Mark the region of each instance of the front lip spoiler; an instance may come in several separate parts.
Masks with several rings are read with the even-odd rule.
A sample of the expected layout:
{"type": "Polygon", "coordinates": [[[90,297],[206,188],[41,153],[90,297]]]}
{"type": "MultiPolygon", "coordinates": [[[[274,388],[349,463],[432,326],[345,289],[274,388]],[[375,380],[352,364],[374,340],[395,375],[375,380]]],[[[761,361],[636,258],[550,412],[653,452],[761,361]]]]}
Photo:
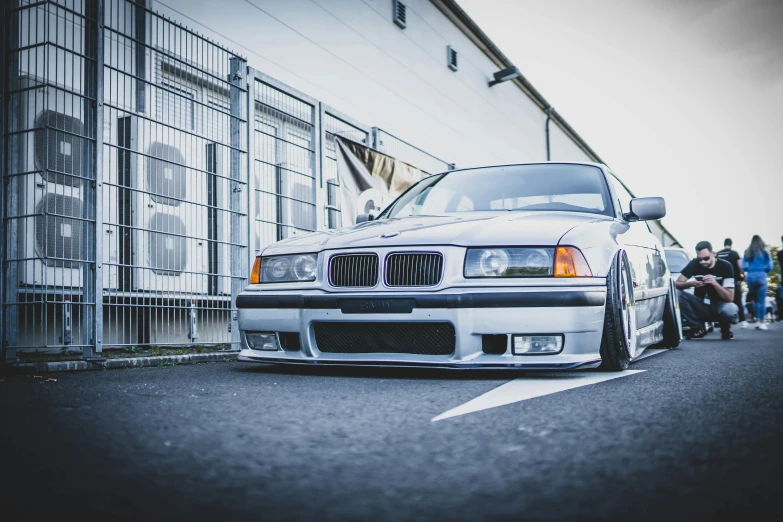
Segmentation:
{"type": "Polygon", "coordinates": [[[238,309],[342,309],[346,301],[356,302],[377,300],[386,301],[413,300],[413,308],[436,309],[475,308],[517,308],[602,306],[605,302],[605,291],[597,290],[578,290],[574,291],[487,292],[452,294],[396,294],[346,295],[317,295],[285,294],[257,295],[245,293],[238,295],[236,303],[238,309]]]}
{"type": "Polygon", "coordinates": [[[262,363],[276,365],[331,366],[354,367],[405,368],[415,367],[436,369],[459,370],[549,370],[570,370],[579,368],[584,366],[596,364],[601,362],[600,358],[586,361],[563,363],[547,363],[543,364],[521,363],[500,364],[484,363],[459,363],[392,361],[385,362],[365,361],[343,361],[312,359],[281,359],[259,358],[253,356],[243,355],[238,358],[238,362],[253,363],[262,363]]]}

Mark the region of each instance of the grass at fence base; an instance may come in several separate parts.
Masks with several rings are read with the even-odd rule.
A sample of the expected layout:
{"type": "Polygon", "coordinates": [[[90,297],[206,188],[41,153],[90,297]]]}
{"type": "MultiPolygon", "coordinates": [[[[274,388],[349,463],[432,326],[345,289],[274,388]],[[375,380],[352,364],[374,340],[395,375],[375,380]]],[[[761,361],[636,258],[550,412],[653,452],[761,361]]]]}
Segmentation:
{"type": "MultiPolygon", "coordinates": [[[[227,352],[231,350],[231,344],[220,344],[222,345],[174,346],[134,346],[118,348],[106,348],[98,355],[107,359],[117,359],[143,357],[180,355],[227,352]]],[[[80,360],[82,356],[82,351],[75,349],[65,349],[58,352],[44,349],[35,351],[23,350],[17,351],[17,356],[20,362],[51,362],[80,360]]]]}

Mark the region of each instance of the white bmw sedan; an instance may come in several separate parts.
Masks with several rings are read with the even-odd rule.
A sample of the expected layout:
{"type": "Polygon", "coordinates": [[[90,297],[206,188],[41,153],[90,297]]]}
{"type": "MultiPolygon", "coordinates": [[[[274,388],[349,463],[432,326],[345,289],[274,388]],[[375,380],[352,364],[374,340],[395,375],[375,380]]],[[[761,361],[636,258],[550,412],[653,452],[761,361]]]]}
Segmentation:
{"type": "Polygon", "coordinates": [[[269,246],[256,258],[248,287],[237,298],[242,348],[237,360],[256,363],[543,369],[601,368],[622,371],[650,345],[677,347],[681,338],[677,296],[660,243],[644,221],[665,216],[663,198],[633,198],[607,167],[603,164],[546,162],[465,169],[434,175],[418,182],[387,207],[377,218],[363,214],[354,226],[287,239],[269,246]]]}

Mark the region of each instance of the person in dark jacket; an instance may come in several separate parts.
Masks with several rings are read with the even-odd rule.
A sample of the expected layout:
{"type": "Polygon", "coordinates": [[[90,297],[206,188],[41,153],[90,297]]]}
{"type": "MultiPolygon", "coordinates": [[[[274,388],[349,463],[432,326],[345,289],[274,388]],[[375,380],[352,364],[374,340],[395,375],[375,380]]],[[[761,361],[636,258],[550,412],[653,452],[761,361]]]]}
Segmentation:
{"type": "Polygon", "coordinates": [[[771,254],[766,249],[765,244],[759,235],[754,235],[749,246],[745,251],[742,263],[743,268],[747,273],[747,282],[750,294],[754,296],[754,315],[758,321],[755,329],[766,330],[769,329],[764,322],[766,314],[766,302],[768,282],[767,275],[773,266],[771,254]]]}

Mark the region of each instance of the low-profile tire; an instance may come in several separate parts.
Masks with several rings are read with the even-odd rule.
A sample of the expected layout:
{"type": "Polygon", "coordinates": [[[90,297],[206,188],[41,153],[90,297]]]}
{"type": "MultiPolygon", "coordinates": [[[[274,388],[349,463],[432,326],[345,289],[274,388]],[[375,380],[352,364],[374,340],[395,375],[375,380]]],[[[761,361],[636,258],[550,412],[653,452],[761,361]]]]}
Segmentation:
{"type": "Polygon", "coordinates": [[[635,303],[633,295],[633,288],[628,259],[625,251],[621,251],[616,254],[607,277],[607,292],[603,332],[600,350],[602,361],[599,369],[607,371],[622,371],[627,369],[636,354],[636,336],[635,303]]]}
{"type": "Polygon", "coordinates": [[[666,348],[673,349],[679,346],[681,339],[681,325],[679,315],[679,307],[678,298],[676,292],[671,286],[667,295],[663,315],[663,337],[662,341],[654,345],[655,348],[666,348]]]}

